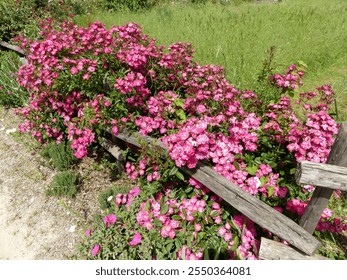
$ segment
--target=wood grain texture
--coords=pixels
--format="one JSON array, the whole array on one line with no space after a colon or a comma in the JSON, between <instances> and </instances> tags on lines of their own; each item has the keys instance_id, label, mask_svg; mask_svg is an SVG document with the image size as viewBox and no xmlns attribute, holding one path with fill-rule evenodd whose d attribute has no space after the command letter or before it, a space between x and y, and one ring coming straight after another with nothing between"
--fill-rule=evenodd
<instances>
[{"instance_id":1,"label":"wood grain texture","mask_svg":"<svg viewBox=\"0 0 347 280\"><path fill-rule=\"evenodd\" d=\"M199 162L195 169L181 168L181 170L188 174L203 184L235 208L257 224L283 239L286 240L308 255L312 255L319 248L320 244L314 237L293 221L275 210L274 209L231 182L208 166L203 163ZM158 145L164 148L164 144L149 137L144 137L138 134L136 136L122 133L116 136L116 137L134 145L140 147L140 141L144 141L151 145Z\"/></svg>"},{"instance_id":2,"label":"wood grain texture","mask_svg":"<svg viewBox=\"0 0 347 280\"><path fill-rule=\"evenodd\" d=\"M296 179L298 184L306 184L338 190L347 191L347 168L329 164L315 163L307 161L304 161L298 164L298 168L296 174Z\"/></svg>"},{"instance_id":3,"label":"wood grain texture","mask_svg":"<svg viewBox=\"0 0 347 280\"><path fill-rule=\"evenodd\" d=\"M329 200L334 190L332 189L320 187L316 187L314 191L311 199L305 211L304 215L300 218L299 224L310 233L312 234L314 231L325 208L327 207ZM347 167L347 121L341 125L341 126L337 137L333 145L326 164L339 165L337 166Z\"/></svg>"},{"instance_id":4,"label":"wood grain texture","mask_svg":"<svg viewBox=\"0 0 347 280\"><path fill-rule=\"evenodd\" d=\"M302 253L287 245L285 245L279 242L267 239L263 237L261 239L259 254L259 259L266 260L329 260L329 259L322 256L318 255L309 256Z\"/></svg>"},{"instance_id":5,"label":"wood grain texture","mask_svg":"<svg viewBox=\"0 0 347 280\"><path fill-rule=\"evenodd\" d=\"M19 49L19 47L8 43L3 41L0 41L0 46L4 47L11 50L15 51L22 55L24 55L24 52L23 51Z\"/></svg>"},{"instance_id":6,"label":"wood grain texture","mask_svg":"<svg viewBox=\"0 0 347 280\"><path fill-rule=\"evenodd\" d=\"M104 138L102 138L102 142L99 144L112 155L117 160L118 174L122 174L124 171L123 163L124 163L123 151L116 145L114 144L110 141Z\"/></svg>"}]
</instances>

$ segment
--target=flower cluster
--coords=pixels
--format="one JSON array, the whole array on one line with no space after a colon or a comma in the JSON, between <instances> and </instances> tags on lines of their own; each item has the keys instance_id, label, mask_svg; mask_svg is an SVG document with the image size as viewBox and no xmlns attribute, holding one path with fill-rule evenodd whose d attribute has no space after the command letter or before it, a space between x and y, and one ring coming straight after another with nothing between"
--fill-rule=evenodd
<instances>
[{"instance_id":1,"label":"flower cluster","mask_svg":"<svg viewBox=\"0 0 347 280\"><path fill-rule=\"evenodd\" d=\"M88 153L88 147L107 131L116 136L123 129L157 138L166 145L171 160L179 167L195 168L200 160L210 165L214 170L247 192L262 199L280 211L284 209L297 215L302 215L310 194L293 183L292 177L297 161L307 160L325 163L339 126L329 115L329 106L333 101L333 92L328 84L317 88L317 92L301 93L296 103L289 97L302 86L304 71L292 64L285 73L270 75L269 92L275 92L274 97L262 98L268 92L239 91L225 79L223 69L219 66L210 65L202 66L193 60L193 50L190 44L176 43L166 49L144 34L139 25L131 23L108 29L98 21L82 29L71 22L65 22L57 28L48 20L43 24L39 40L17 39L28 54L28 64L21 67L17 74L18 82L30 92L30 105L19 111L25 119L19 131L29 132L41 142L68 140L77 158L84 158ZM221 200L200 183L190 177L189 186L184 177L173 168L171 173L164 169L165 162L160 161L158 154L152 153L127 162L125 167L129 178L139 181L140 187L147 186L136 214L137 228L127 237L132 249L136 251L146 231L152 231L167 242L178 239L183 233L190 232L193 238L189 244L178 243L175 258L201 259L205 233L221 239L229 252L227 257L234 258L237 249L241 258L254 259L258 244L254 223L237 214L232 217L230 209L221 206ZM139 197L139 189L134 189L128 194L118 194L114 200L119 209L129 209L134 199ZM322 222L318 228L336 230L344 229L345 222L341 220L341 227L337 222L328 227ZM117 221L116 216L105 216L104 221L108 229ZM303 192L307 201L297 200L298 192ZM99 240L93 251L96 255L100 249ZM183 191L182 197L168 196ZM304 110L302 116L298 115L298 108ZM235 243L236 237L241 239L241 245ZM245 229L239 232L236 227Z\"/></svg>"}]
</instances>

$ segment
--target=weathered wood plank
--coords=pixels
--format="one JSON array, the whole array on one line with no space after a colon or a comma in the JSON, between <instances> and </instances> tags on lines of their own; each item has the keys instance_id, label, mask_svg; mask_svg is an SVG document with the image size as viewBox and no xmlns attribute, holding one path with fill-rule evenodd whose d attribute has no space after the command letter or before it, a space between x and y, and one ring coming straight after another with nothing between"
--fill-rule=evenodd
<instances>
[{"instance_id":1,"label":"weathered wood plank","mask_svg":"<svg viewBox=\"0 0 347 280\"><path fill-rule=\"evenodd\" d=\"M313 193L310 201L305 211L304 215L300 218L299 224L310 233L313 233L325 208L327 207L329 200L334 190L326 188L320 187L316 187ZM341 125L341 126L337 137L333 145L326 164L339 165L337 166L347 167L347 121Z\"/></svg>"},{"instance_id":2,"label":"weathered wood plank","mask_svg":"<svg viewBox=\"0 0 347 280\"><path fill-rule=\"evenodd\" d=\"M320 244L314 237L293 221L275 210L269 206L231 182L208 166L200 162L195 169L180 168L185 172L203 184L226 201L236 209L245 215L259 225L293 245L308 255L312 255L319 248ZM121 133L116 137L134 145L140 147L139 140L140 139L152 145L164 146L160 141L151 141L151 137L142 137L138 134L136 137Z\"/></svg>"},{"instance_id":3,"label":"weathered wood plank","mask_svg":"<svg viewBox=\"0 0 347 280\"><path fill-rule=\"evenodd\" d=\"M329 164L315 163L307 161L304 161L298 164L298 168L295 176L298 184L307 184L322 187L338 190L347 191L347 168Z\"/></svg>"},{"instance_id":4,"label":"weathered wood plank","mask_svg":"<svg viewBox=\"0 0 347 280\"><path fill-rule=\"evenodd\" d=\"M116 145L115 145L110 141L106 139L102 138L102 142L99 144L112 155L117 160L118 174L122 174L124 170L123 164L124 162L123 151Z\"/></svg>"},{"instance_id":5,"label":"weathered wood plank","mask_svg":"<svg viewBox=\"0 0 347 280\"><path fill-rule=\"evenodd\" d=\"M0 41L0 46L2 46L6 48L17 52L23 55L24 55L24 51L20 50L18 46L13 45L3 41Z\"/></svg>"},{"instance_id":6,"label":"weathered wood plank","mask_svg":"<svg viewBox=\"0 0 347 280\"><path fill-rule=\"evenodd\" d=\"M317 254L312 256L305 255L291 247L275 241L262 237L261 240L259 254L259 259L266 260L328 260L328 259L324 257Z\"/></svg>"}]
</instances>

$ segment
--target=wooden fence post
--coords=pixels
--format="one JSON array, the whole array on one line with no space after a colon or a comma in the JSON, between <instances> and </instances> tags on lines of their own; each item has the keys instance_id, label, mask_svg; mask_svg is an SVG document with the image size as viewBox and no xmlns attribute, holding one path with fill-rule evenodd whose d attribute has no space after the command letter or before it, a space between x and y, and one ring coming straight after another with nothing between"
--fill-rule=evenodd
<instances>
[{"instance_id":1,"label":"wooden fence post","mask_svg":"<svg viewBox=\"0 0 347 280\"><path fill-rule=\"evenodd\" d=\"M307 206L304 215L300 218L299 224L307 231L312 234L314 231L325 208L327 207L329 200L334 190L329 188L320 187L316 187L314 191L311 199ZM347 121L341 125L341 126L337 137L333 145L327 161L328 165L329 164L340 166L347 167Z\"/></svg>"}]
</instances>

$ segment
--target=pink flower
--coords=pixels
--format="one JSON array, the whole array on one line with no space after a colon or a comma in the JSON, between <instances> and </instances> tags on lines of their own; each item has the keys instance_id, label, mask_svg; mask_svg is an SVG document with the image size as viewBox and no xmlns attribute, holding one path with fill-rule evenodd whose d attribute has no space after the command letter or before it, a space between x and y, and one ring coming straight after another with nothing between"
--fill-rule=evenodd
<instances>
[{"instance_id":1,"label":"pink flower","mask_svg":"<svg viewBox=\"0 0 347 280\"><path fill-rule=\"evenodd\" d=\"M133 237L133 239L128 243L132 246L136 246L141 243L142 237L140 233L138 231Z\"/></svg>"},{"instance_id":2,"label":"pink flower","mask_svg":"<svg viewBox=\"0 0 347 280\"><path fill-rule=\"evenodd\" d=\"M91 66L89 66L87 70L90 72L95 72L95 67Z\"/></svg>"},{"instance_id":3,"label":"pink flower","mask_svg":"<svg viewBox=\"0 0 347 280\"><path fill-rule=\"evenodd\" d=\"M110 214L106 216L103 219L104 222L107 228L108 226L109 228L110 224L115 224L117 220L117 218L114 214Z\"/></svg>"},{"instance_id":4,"label":"pink flower","mask_svg":"<svg viewBox=\"0 0 347 280\"><path fill-rule=\"evenodd\" d=\"M196 109L199 114L202 114L206 112L206 107L204 105L200 104L201 105L198 105Z\"/></svg>"},{"instance_id":5,"label":"pink flower","mask_svg":"<svg viewBox=\"0 0 347 280\"><path fill-rule=\"evenodd\" d=\"M225 227L222 227L218 229L218 235L222 236L223 237L226 233L226 231Z\"/></svg>"},{"instance_id":6,"label":"pink flower","mask_svg":"<svg viewBox=\"0 0 347 280\"><path fill-rule=\"evenodd\" d=\"M88 237L90 236L91 232L90 228L89 230L88 228L85 233L85 236Z\"/></svg>"},{"instance_id":7,"label":"pink flower","mask_svg":"<svg viewBox=\"0 0 347 280\"><path fill-rule=\"evenodd\" d=\"M97 244L93 247L92 252L92 253L94 257L99 253L100 249L100 245L98 244Z\"/></svg>"},{"instance_id":8,"label":"pink flower","mask_svg":"<svg viewBox=\"0 0 347 280\"><path fill-rule=\"evenodd\" d=\"M91 76L87 73L86 73L82 75L82 79L84 80L88 80L90 77Z\"/></svg>"},{"instance_id":9,"label":"pink flower","mask_svg":"<svg viewBox=\"0 0 347 280\"><path fill-rule=\"evenodd\" d=\"M73 74L73 75L78 73L79 72L77 68L76 67L72 67L70 70L70 73Z\"/></svg>"},{"instance_id":10,"label":"pink flower","mask_svg":"<svg viewBox=\"0 0 347 280\"><path fill-rule=\"evenodd\" d=\"M200 223L198 223L194 225L194 228L196 232L197 232L201 231L202 227Z\"/></svg>"},{"instance_id":11,"label":"pink flower","mask_svg":"<svg viewBox=\"0 0 347 280\"><path fill-rule=\"evenodd\" d=\"M113 126L112 128L112 132L114 136L117 136L119 132L119 130L117 126Z\"/></svg>"},{"instance_id":12,"label":"pink flower","mask_svg":"<svg viewBox=\"0 0 347 280\"><path fill-rule=\"evenodd\" d=\"M232 238L232 234L230 233L225 233L224 238L225 241L227 242L231 240Z\"/></svg>"}]
</instances>

